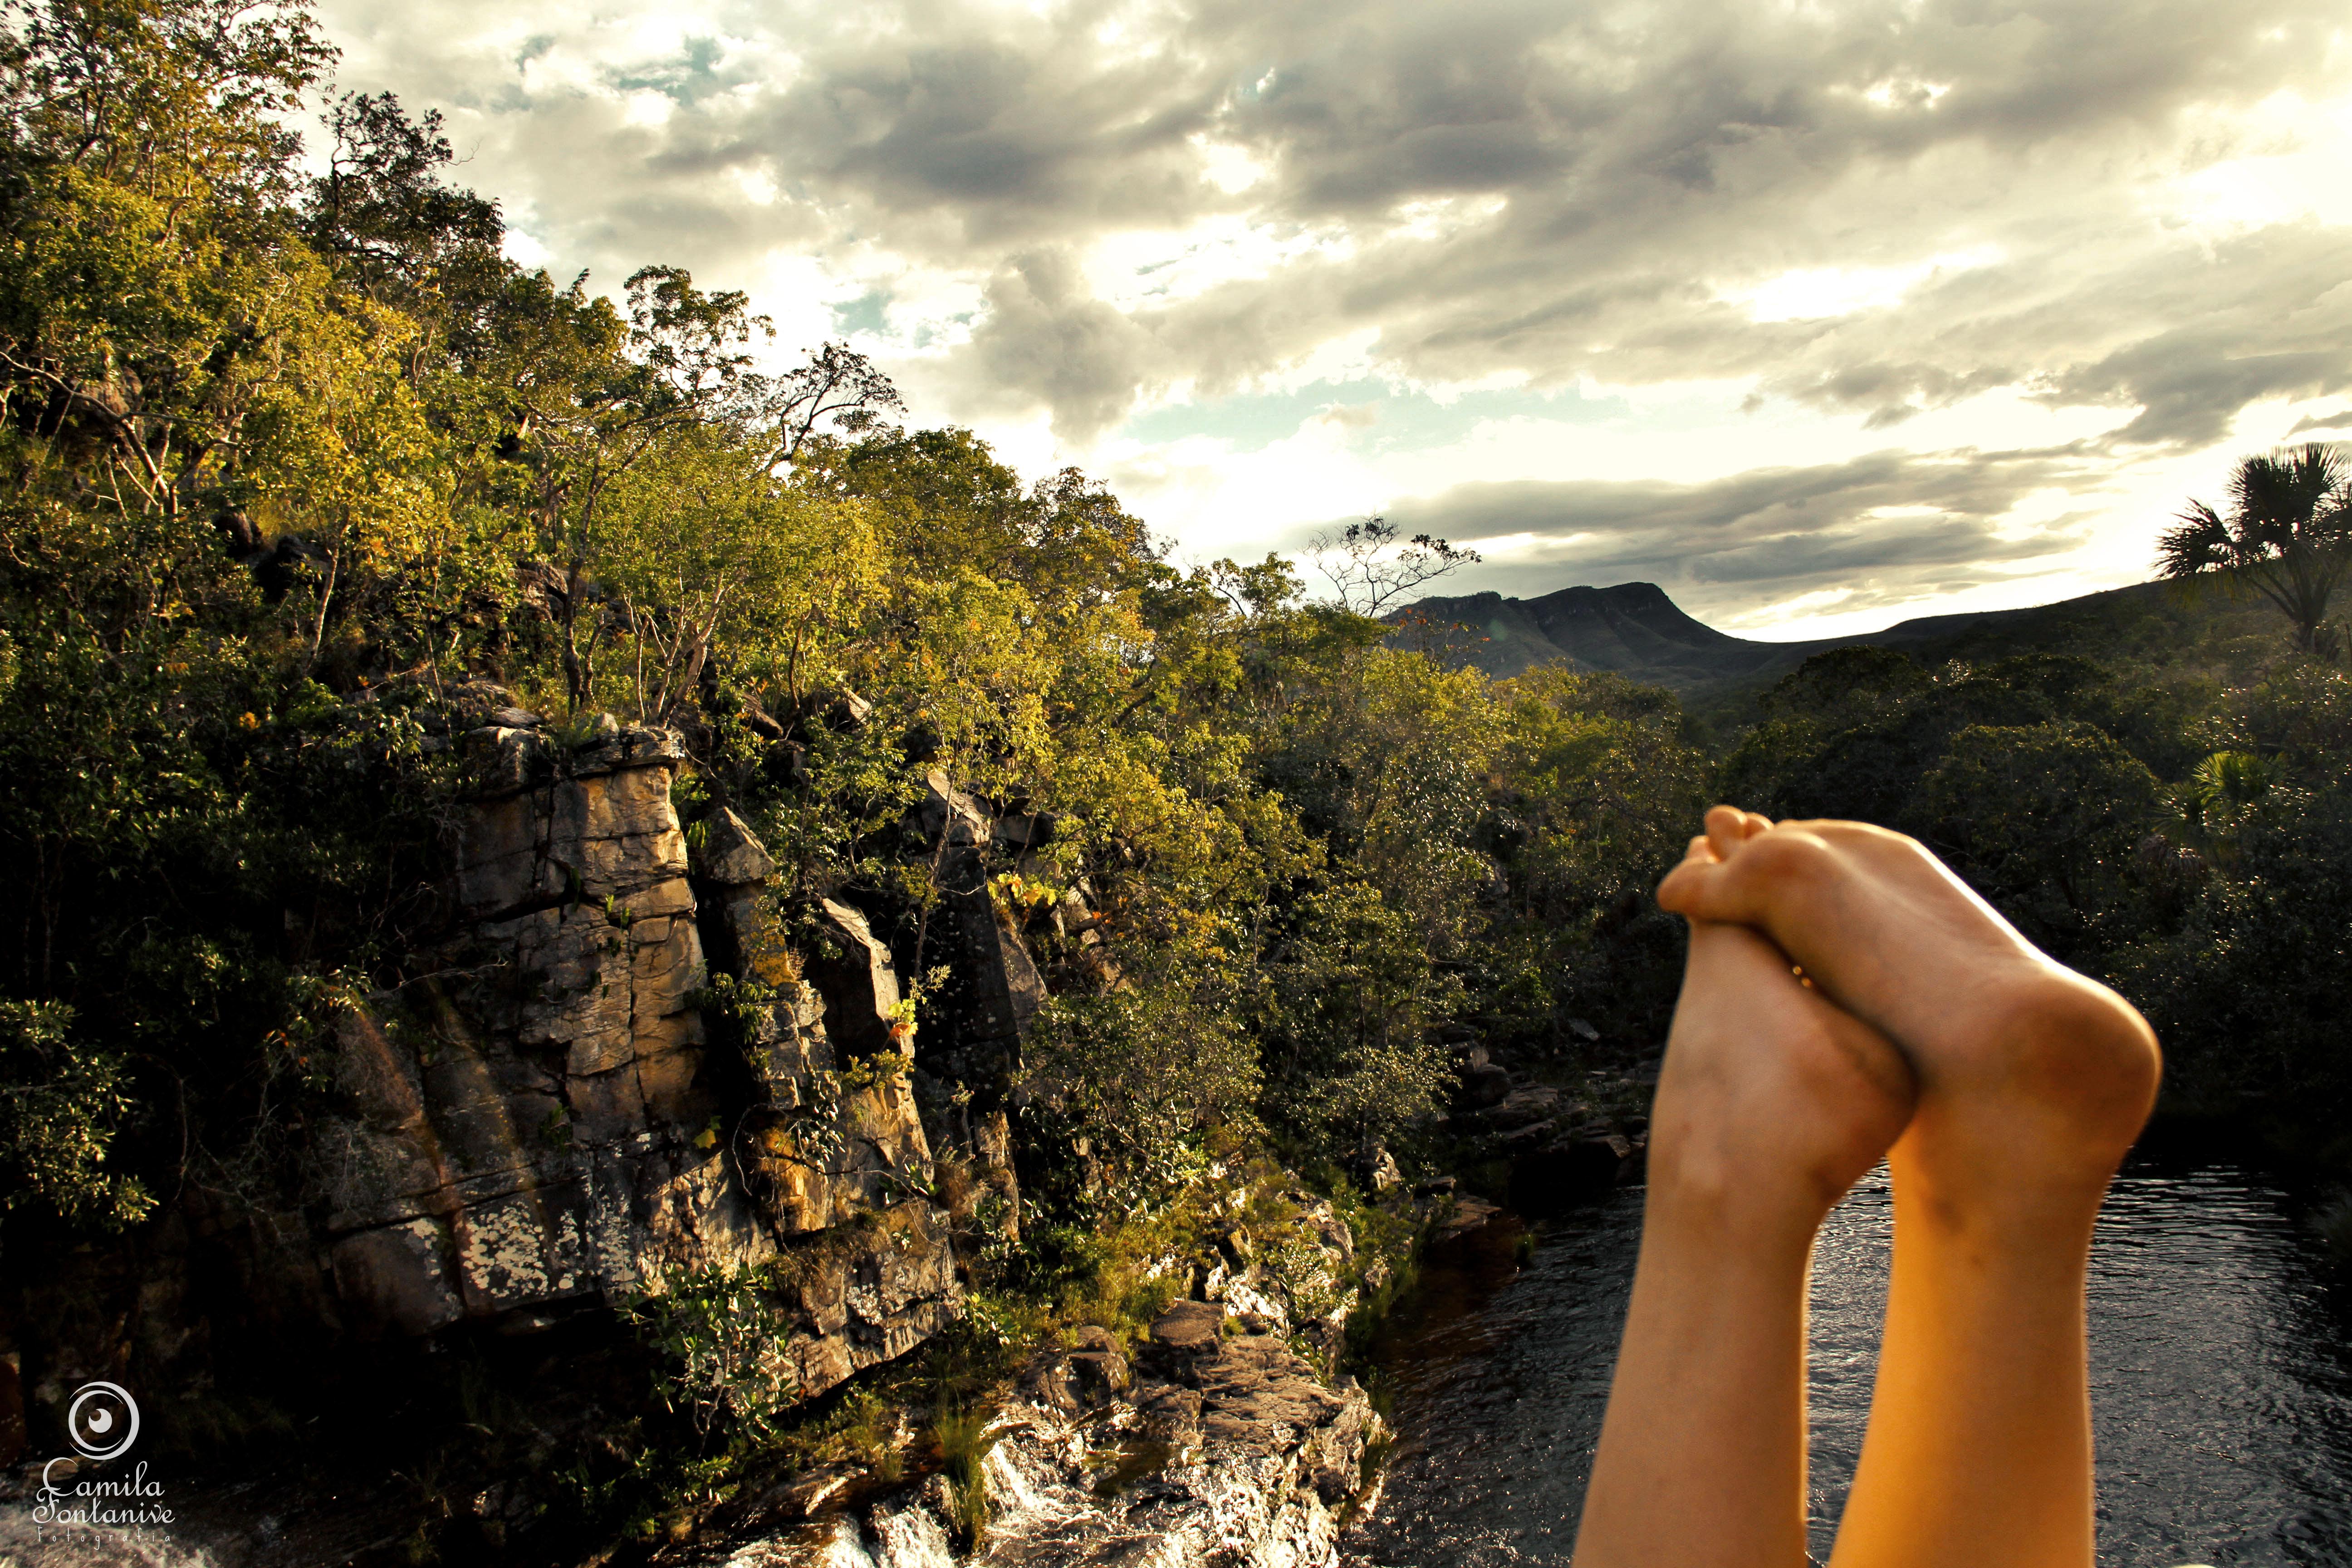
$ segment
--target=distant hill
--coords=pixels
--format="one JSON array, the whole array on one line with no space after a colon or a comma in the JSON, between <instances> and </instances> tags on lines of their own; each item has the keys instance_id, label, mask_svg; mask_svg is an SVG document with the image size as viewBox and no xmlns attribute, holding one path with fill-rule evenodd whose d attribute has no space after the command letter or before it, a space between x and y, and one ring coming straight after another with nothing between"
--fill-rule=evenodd
<instances>
[{"instance_id":1,"label":"distant hill","mask_svg":"<svg viewBox=\"0 0 2352 1568\"><path fill-rule=\"evenodd\" d=\"M1686 614L1654 583L1628 583L1604 588L1578 585L1525 601L1491 592L1456 597L1427 597L1389 617L1400 626L1392 640L1403 646L1422 646L1503 678L1540 663L1562 659L1580 670L1611 672L1691 695L1711 695L1736 686L1759 685L1794 669L1813 653L1868 644L1949 658L1964 645L2047 644L2067 634L2156 614L2178 615L2160 584L2136 584L2042 606L1913 618L1879 632L1785 643L1746 640L1709 627Z\"/></svg>"}]
</instances>

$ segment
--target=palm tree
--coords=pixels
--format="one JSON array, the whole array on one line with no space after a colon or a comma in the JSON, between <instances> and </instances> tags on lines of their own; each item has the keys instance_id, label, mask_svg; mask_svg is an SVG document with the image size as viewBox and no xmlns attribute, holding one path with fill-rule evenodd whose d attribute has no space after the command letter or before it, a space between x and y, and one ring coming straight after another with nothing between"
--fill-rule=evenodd
<instances>
[{"instance_id":1,"label":"palm tree","mask_svg":"<svg viewBox=\"0 0 2352 1568\"><path fill-rule=\"evenodd\" d=\"M2296 646L2305 651L2331 652L2335 637L2322 630L2330 595L2352 558L2352 485L2342 451L2336 447L2315 443L2293 450L2242 458L2231 478L2231 508L2226 517L2193 500L2159 542L2158 563L2160 577L2186 582L2214 572L2230 572L2229 585L2247 584L2268 598L2294 626Z\"/></svg>"}]
</instances>

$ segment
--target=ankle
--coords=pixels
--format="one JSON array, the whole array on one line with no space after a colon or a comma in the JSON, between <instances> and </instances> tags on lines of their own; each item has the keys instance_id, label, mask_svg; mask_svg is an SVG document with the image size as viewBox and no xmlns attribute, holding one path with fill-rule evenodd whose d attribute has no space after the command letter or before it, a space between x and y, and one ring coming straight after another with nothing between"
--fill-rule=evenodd
<instances>
[{"instance_id":1,"label":"ankle","mask_svg":"<svg viewBox=\"0 0 2352 1568\"><path fill-rule=\"evenodd\" d=\"M1645 1228L1662 1229L1711 1248L1776 1255L1809 1252L1813 1234L1844 1189L1801 1172L1760 1173L1749 1163L1724 1158L1719 1151L1670 1140L1663 1149L1654 1142L1646 1173Z\"/></svg>"},{"instance_id":2,"label":"ankle","mask_svg":"<svg viewBox=\"0 0 2352 1568\"><path fill-rule=\"evenodd\" d=\"M2087 1242L2122 1149L2065 1141L2063 1129L2001 1125L1994 1138L1981 1123L1972 1128L1930 1099L1889 1157L1900 1223L1968 1247L1973 1255L2065 1253Z\"/></svg>"}]
</instances>

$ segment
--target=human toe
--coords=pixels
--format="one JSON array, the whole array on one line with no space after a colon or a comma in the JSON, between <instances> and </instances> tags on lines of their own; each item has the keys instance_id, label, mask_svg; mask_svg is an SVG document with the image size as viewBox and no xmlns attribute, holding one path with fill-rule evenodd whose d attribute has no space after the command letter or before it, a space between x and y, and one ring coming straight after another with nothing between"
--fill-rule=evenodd
<instances>
[{"instance_id":1,"label":"human toe","mask_svg":"<svg viewBox=\"0 0 2352 1568\"><path fill-rule=\"evenodd\" d=\"M1703 836L1694 839L1686 857L1660 883L1654 897L1661 909L1696 921L1703 917L1697 912L1706 897L1706 881L1710 874L1721 870L1708 839Z\"/></svg>"},{"instance_id":2,"label":"human toe","mask_svg":"<svg viewBox=\"0 0 2352 1568\"><path fill-rule=\"evenodd\" d=\"M1718 858L1727 860L1749 836L1747 826L1747 813L1736 807L1719 805L1709 809L1705 817L1706 835Z\"/></svg>"}]
</instances>

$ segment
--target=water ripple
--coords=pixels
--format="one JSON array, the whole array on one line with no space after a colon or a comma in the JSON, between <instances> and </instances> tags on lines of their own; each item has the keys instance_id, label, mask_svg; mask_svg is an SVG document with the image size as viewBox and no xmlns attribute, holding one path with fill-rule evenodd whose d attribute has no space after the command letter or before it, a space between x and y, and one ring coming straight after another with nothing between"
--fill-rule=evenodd
<instances>
[{"instance_id":1,"label":"water ripple","mask_svg":"<svg viewBox=\"0 0 2352 1568\"><path fill-rule=\"evenodd\" d=\"M2352 1568L2352 1292L2317 1257L2293 1195L2263 1176L2226 1165L2178 1170L2136 1165L2117 1181L2101 1219L2090 1284L2093 1391L2098 1460L2101 1561L2119 1568L2163 1568L2192 1560L2225 1568ZM1352 1527L1344 1544L1350 1568L1492 1568L1568 1563L1638 1244L1641 1194L1627 1191L1544 1228L1532 1263L1515 1270L1509 1226L1491 1226L1454 1256L1435 1260L1377 1350L1400 1436L1380 1505ZM1811 1320L1814 1550L1824 1556L1859 1449L1874 1370L1891 1235L1890 1200L1883 1172L1864 1183L1825 1224L1816 1254Z\"/></svg>"}]
</instances>

